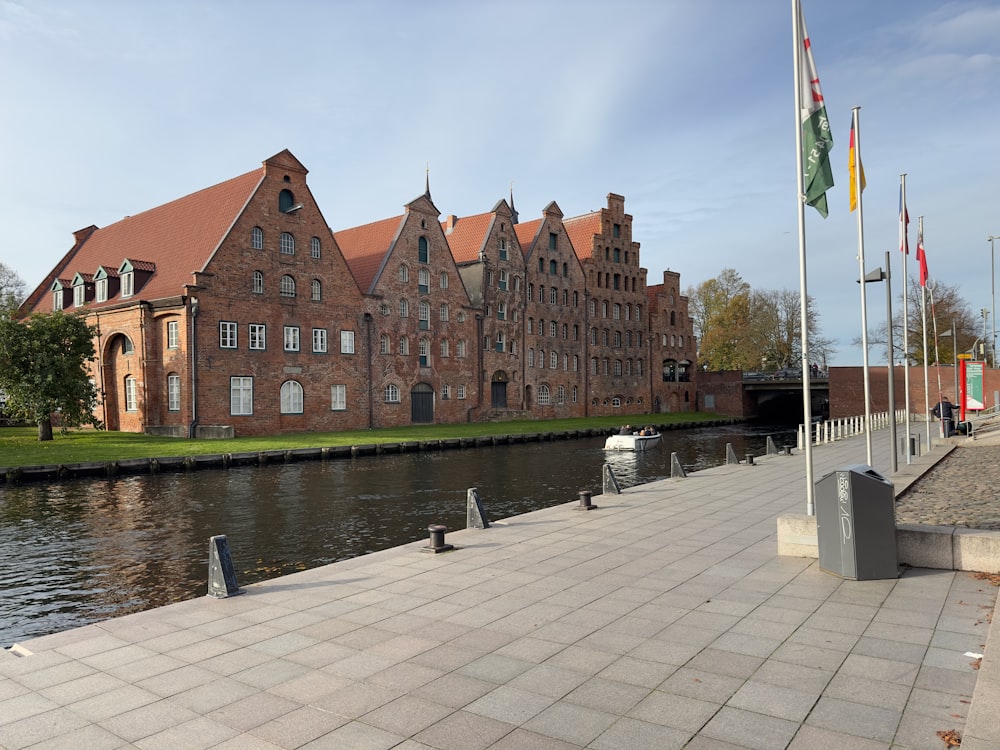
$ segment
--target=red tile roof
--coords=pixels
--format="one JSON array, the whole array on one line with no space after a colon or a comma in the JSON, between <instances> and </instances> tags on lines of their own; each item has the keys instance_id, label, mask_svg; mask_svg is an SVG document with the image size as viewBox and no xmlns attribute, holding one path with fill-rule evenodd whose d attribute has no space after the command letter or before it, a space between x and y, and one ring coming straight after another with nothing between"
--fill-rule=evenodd
<instances>
[{"instance_id":1,"label":"red tile roof","mask_svg":"<svg viewBox=\"0 0 1000 750\"><path fill-rule=\"evenodd\" d=\"M460 217L453 220L452 229L448 231L448 221L440 222L456 264L460 264L478 261L480 251L483 247L494 216L491 212L465 217Z\"/></svg>"},{"instance_id":2,"label":"red tile roof","mask_svg":"<svg viewBox=\"0 0 1000 750\"><path fill-rule=\"evenodd\" d=\"M543 220L540 218L527 222L518 224L514 226L516 236L526 258L530 253L534 242Z\"/></svg>"},{"instance_id":3,"label":"red tile roof","mask_svg":"<svg viewBox=\"0 0 1000 750\"><path fill-rule=\"evenodd\" d=\"M42 284L49 288L53 279L71 279L75 273L94 274L102 265L111 277L127 258L138 271L154 271L148 280L136 293L134 299L153 300L184 294L184 285L192 283L192 273L203 270L262 180L265 171L263 167L96 230L80 244L68 253ZM34 310L51 310L44 295L34 302ZM103 303L90 302L90 306L99 307L119 302L121 298L115 297Z\"/></svg>"},{"instance_id":4,"label":"red tile roof","mask_svg":"<svg viewBox=\"0 0 1000 750\"><path fill-rule=\"evenodd\" d=\"M578 257L581 261L593 257L593 236L602 232L600 212L594 212L564 220L563 223L570 240Z\"/></svg>"},{"instance_id":5,"label":"red tile roof","mask_svg":"<svg viewBox=\"0 0 1000 750\"><path fill-rule=\"evenodd\" d=\"M334 233L334 238L342 253L356 282L364 294L372 293L374 284L397 236L402 227L405 216L396 216L357 227L347 229Z\"/></svg>"}]
</instances>

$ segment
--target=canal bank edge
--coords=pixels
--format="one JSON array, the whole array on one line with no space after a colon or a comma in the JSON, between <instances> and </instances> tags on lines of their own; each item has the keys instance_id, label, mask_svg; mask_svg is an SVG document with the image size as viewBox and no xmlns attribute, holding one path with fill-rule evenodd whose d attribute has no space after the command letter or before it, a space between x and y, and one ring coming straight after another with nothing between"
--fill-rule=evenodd
<instances>
[{"instance_id":1,"label":"canal bank edge","mask_svg":"<svg viewBox=\"0 0 1000 750\"><path fill-rule=\"evenodd\" d=\"M33 482L47 482L83 478L93 478L230 468L244 466L263 466L307 460L326 460L385 454L463 449L497 445L579 439L606 436L611 432L611 427L593 427L562 431L506 434L433 440L374 443L320 447L196 455L121 459L117 460L9 467L0 467L0 485ZM723 426L746 423L746 418L729 417L714 419L651 425L661 432Z\"/></svg>"},{"instance_id":2,"label":"canal bank edge","mask_svg":"<svg viewBox=\"0 0 1000 750\"><path fill-rule=\"evenodd\" d=\"M896 538L899 564L912 567L938 569L1000 574L1000 532L962 527L907 524L896 524ZM778 555L818 559L816 515L786 514L777 518L777 533ZM912 459L910 464L903 466L891 477L895 498L899 498L913 484L955 449L955 443L935 442L930 451Z\"/></svg>"}]
</instances>

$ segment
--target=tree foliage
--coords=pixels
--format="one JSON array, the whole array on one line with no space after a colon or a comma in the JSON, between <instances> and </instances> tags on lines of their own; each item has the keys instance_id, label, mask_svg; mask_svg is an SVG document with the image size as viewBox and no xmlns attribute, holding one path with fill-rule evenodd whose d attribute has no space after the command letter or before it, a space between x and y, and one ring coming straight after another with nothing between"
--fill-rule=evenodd
<instances>
[{"instance_id":1,"label":"tree foliage","mask_svg":"<svg viewBox=\"0 0 1000 750\"><path fill-rule=\"evenodd\" d=\"M959 286L936 282L922 294L918 279L910 278L908 289L908 309L907 322L908 346L904 346L903 296L901 291L893 307L893 364L902 364L908 354L910 364L919 366L924 364L924 310L926 307L927 363L953 364L957 353L970 353L978 358L982 357L981 342L987 341L987 353L991 332L984 331L985 317L974 313L968 302L961 297ZM868 349L880 349L887 358L888 340L885 322L868 330ZM856 337L852 343L861 347L860 337ZM952 337L953 323L955 338Z\"/></svg>"},{"instance_id":2,"label":"tree foliage","mask_svg":"<svg viewBox=\"0 0 1000 750\"><path fill-rule=\"evenodd\" d=\"M52 440L52 416L57 413L63 429L88 424L100 426L93 413L97 400L96 389L85 366L96 358L93 341L97 329L87 324L83 317L59 312L45 314L35 313L20 323L9 316L0 316L0 388L6 395L5 411L12 416L38 424L40 441Z\"/></svg>"},{"instance_id":3,"label":"tree foliage","mask_svg":"<svg viewBox=\"0 0 1000 750\"><path fill-rule=\"evenodd\" d=\"M772 370L798 366L801 362L801 312L798 292L790 290L753 290L734 269L727 268L717 277L688 290L689 304L699 342L699 361L707 370ZM810 297L807 306L807 324L809 332L810 361L825 367L827 358L834 350L834 342L819 335L817 316Z\"/></svg>"},{"instance_id":4,"label":"tree foliage","mask_svg":"<svg viewBox=\"0 0 1000 750\"><path fill-rule=\"evenodd\" d=\"M17 308L26 296L25 283L14 270L0 262L0 316L9 317Z\"/></svg>"}]
</instances>

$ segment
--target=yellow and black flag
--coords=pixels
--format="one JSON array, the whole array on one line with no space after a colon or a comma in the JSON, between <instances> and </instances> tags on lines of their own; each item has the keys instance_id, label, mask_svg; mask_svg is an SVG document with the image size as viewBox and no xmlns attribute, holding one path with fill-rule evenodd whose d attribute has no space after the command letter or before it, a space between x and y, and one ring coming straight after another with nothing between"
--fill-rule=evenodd
<instances>
[{"instance_id":1,"label":"yellow and black flag","mask_svg":"<svg viewBox=\"0 0 1000 750\"><path fill-rule=\"evenodd\" d=\"M860 190L862 193L866 185L866 181L863 166L860 159L860 153L856 154L855 127L852 119L852 124L849 145L849 184L850 212L854 212L857 208L859 192L856 171L856 161L860 168Z\"/></svg>"}]
</instances>

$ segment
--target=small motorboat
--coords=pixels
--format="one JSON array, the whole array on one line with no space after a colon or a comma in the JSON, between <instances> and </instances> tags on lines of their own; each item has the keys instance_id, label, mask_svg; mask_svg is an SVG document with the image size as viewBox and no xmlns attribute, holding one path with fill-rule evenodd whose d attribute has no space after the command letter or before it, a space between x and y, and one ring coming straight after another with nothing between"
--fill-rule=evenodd
<instances>
[{"instance_id":1,"label":"small motorboat","mask_svg":"<svg viewBox=\"0 0 1000 750\"><path fill-rule=\"evenodd\" d=\"M617 434L609 436L606 440L604 450L629 451L639 452L647 450L659 444L661 440L661 434L657 432L645 435L636 432L629 434Z\"/></svg>"}]
</instances>

